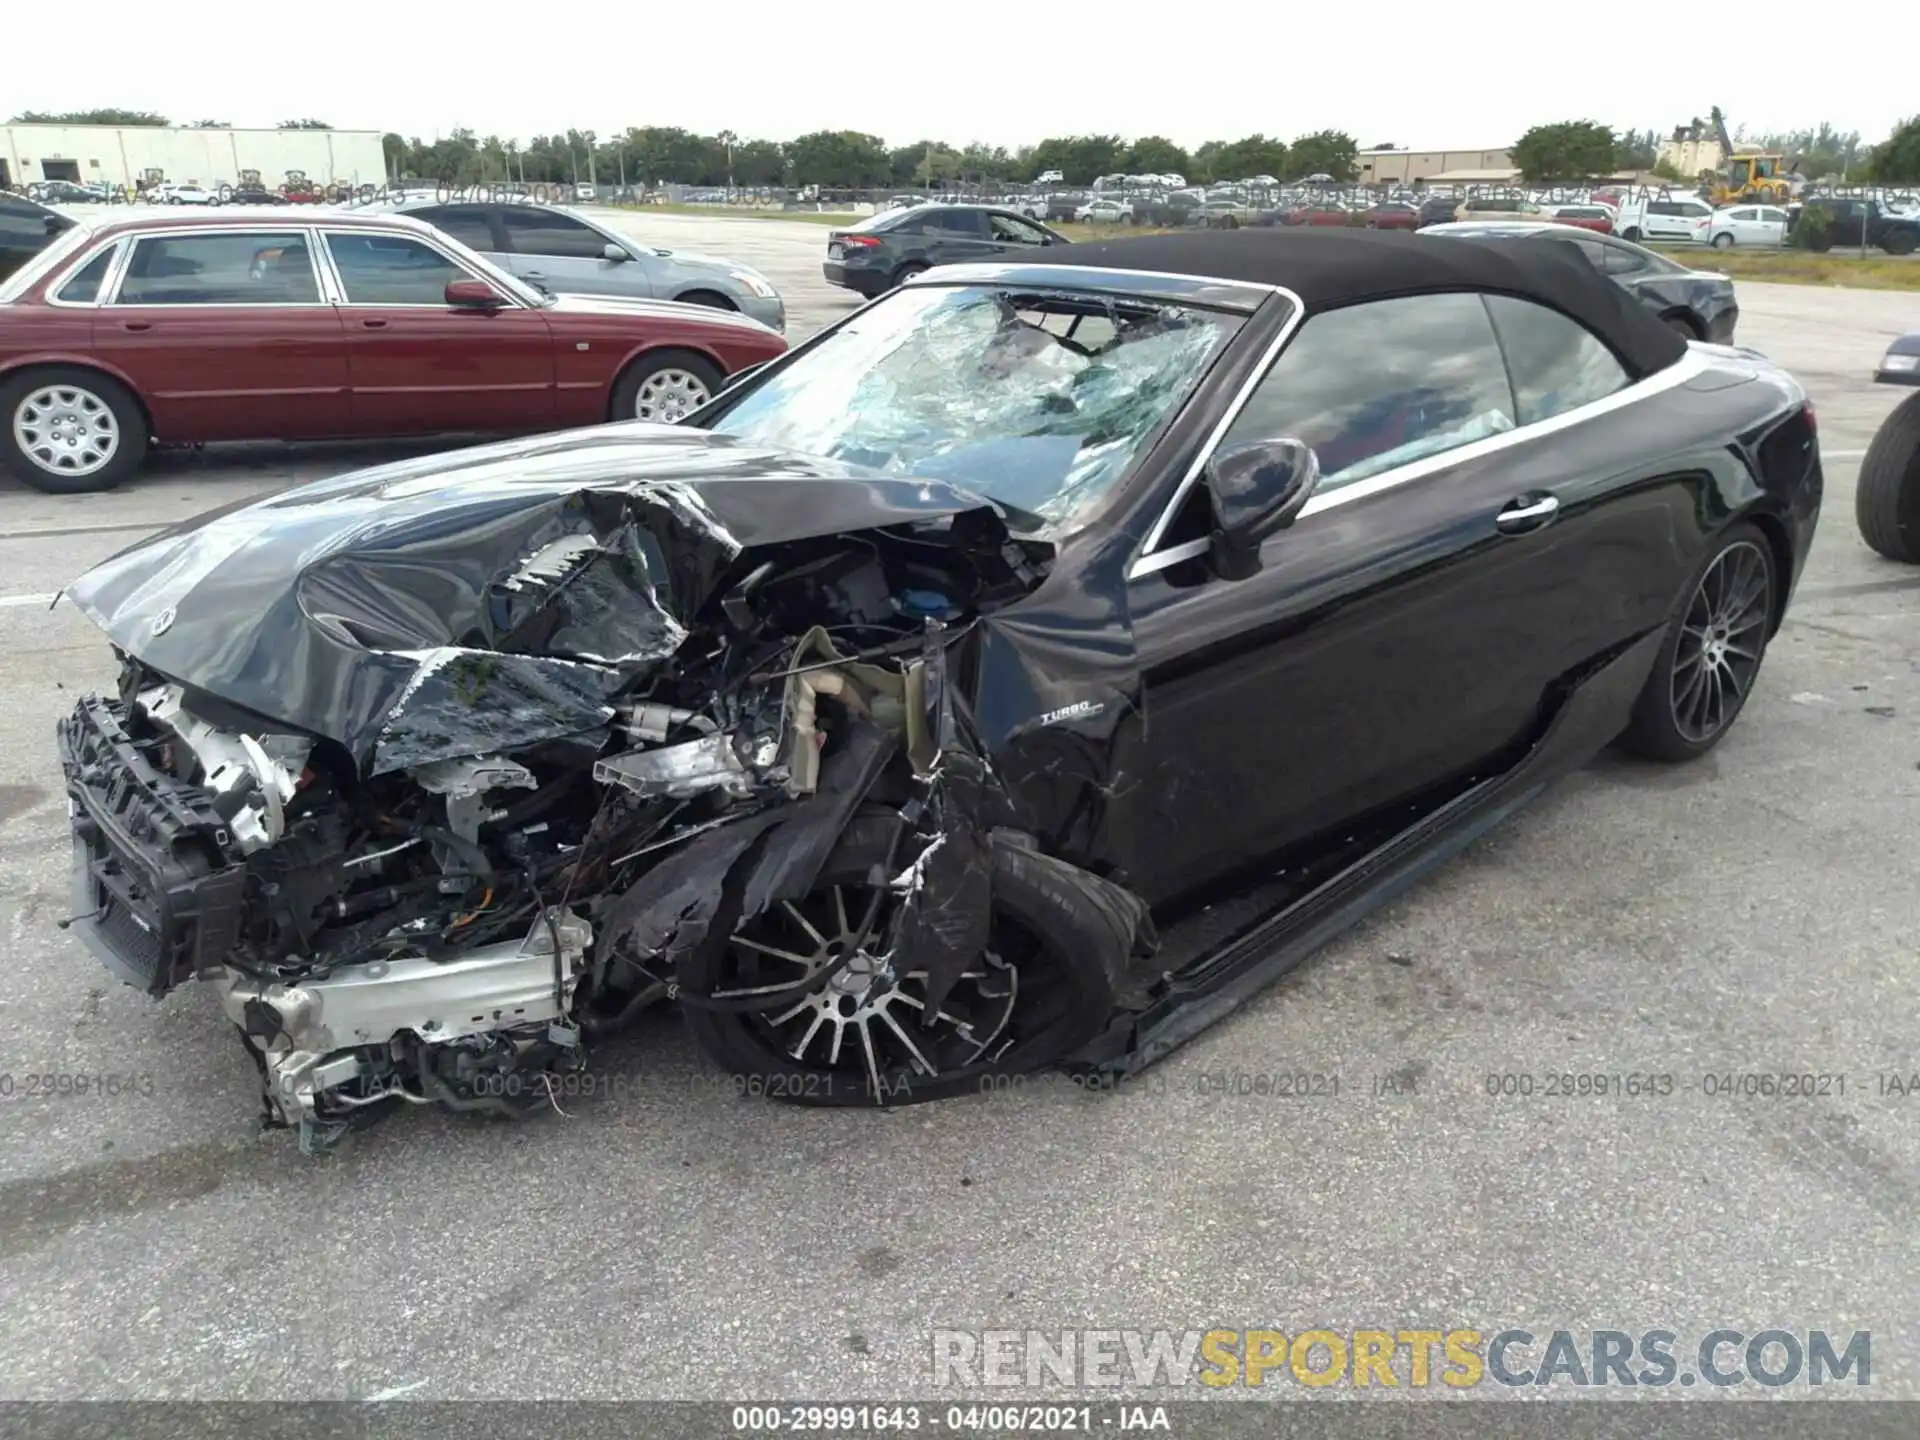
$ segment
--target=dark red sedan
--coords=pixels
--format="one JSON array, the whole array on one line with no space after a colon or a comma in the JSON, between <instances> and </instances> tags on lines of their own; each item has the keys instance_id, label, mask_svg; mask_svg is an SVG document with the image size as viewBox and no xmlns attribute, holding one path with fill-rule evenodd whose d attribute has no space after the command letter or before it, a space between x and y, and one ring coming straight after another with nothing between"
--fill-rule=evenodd
<instances>
[{"instance_id":1,"label":"dark red sedan","mask_svg":"<svg viewBox=\"0 0 1920 1440\"><path fill-rule=\"evenodd\" d=\"M1586 205L1563 205L1550 210L1545 218L1555 222L1604 234L1613 234L1615 229L1615 211L1602 204Z\"/></svg>"},{"instance_id":2,"label":"dark red sedan","mask_svg":"<svg viewBox=\"0 0 1920 1440\"><path fill-rule=\"evenodd\" d=\"M1377 229L1413 230L1418 228L1419 207L1405 202L1390 201L1374 205L1365 212L1364 220L1366 228Z\"/></svg>"},{"instance_id":3,"label":"dark red sedan","mask_svg":"<svg viewBox=\"0 0 1920 1440\"><path fill-rule=\"evenodd\" d=\"M1314 202L1295 206L1283 212L1280 218L1280 224L1291 226L1347 226L1353 222L1353 211L1335 202Z\"/></svg>"},{"instance_id":4,"label":"dark red sedan","mask_svg":"<svg viewBox=\"0 0 1920 1440\"><path fill-rule=\"evenodd\" d=\"M153 443L394 437L450 433L539 431L626 419L672 422L707 400L733 372L781 355L783 336L739 314L658 301L555 295L531 288L426 224L402 216L290 215L283 210L215 213L184 222L174 215L134 216L71 229L0 287L0 462L36 489L59 493L110 489L138 468Z\"/></svg>"}]
</instances>

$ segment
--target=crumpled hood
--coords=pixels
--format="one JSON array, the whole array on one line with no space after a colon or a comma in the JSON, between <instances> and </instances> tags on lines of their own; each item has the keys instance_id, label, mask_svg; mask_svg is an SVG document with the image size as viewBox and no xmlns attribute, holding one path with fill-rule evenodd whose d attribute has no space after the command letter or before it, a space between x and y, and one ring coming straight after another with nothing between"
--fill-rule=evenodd
<instances>
[{"instance_id":1,"label":"crumpled hood","mask_svg":"<svg viewBox=\"0 0 1920 1440\"><path fill-rule=\"evenodd\" d=\"M948 483L897 478L819 458L775 452L697 430L635 422L493 444L368 469L211 512L116 554L68 586L64 593L123 650L161 674L264 718L339 742L371 773L589 732L612 718L608 697L675 649L726 569L744 548L951 516L989 503Z\"/></svg>"}]
</instances>

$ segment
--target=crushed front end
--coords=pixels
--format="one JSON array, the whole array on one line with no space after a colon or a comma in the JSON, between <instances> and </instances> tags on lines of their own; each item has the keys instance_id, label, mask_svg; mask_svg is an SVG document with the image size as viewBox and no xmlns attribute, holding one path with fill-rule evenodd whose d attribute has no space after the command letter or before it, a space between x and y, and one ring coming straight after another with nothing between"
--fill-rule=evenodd
<instances>
[{"instance_id":1,"label":"crushed front end","mask_svg":"<svg viewBox=\"0 0 1920 1440\"><path fill-rule=\"evenodd\" d=\"M408 1102L512 1115L547 1107L595 1041L672 996L721 1064L823 1075L792 1097L869 1104L949 1092L968 1075L1059 1060L1106 1020L1126 960L1152 938L1143 908L1117 887L1037 853L971 719L968 672L981 619L1032 591L1046 571L1048 547L1014 540L992 512L923 487L893 504L835 478L810 517L792 489L785 521L767 518L782 490L769 482L757 511L673 482L526 496L524 484L487 506L483 482L393 505L386 485L328 496L329 543L287 544L271 501L116 558L69 593L114 639L123 663L118 695L83 699L57 730L74 832L74 933L110 970L154 997L196 979L211 985L258 1066L268 1121L297 1128L309 1150ZM1021 949L1058 914L1079 914L1098 942L1042 933L1045 965ZM242 631L217 606L240 583L258 594L258 619ZM1039 918L999 927L1000 892ZM863 531L819 530L859 513L880 522Z\"/></svg>"}]
</instances>

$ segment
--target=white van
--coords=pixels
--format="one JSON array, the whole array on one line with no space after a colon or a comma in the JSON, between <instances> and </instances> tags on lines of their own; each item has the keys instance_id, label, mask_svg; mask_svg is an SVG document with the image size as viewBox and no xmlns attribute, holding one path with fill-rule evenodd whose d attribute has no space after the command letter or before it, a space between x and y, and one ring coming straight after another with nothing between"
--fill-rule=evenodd
<instances>
[{"instance_id":1,"label":"white van","mask_svg":"<svg viewBox=\"0 0 1920 1440\"><path fill-rule=\"evenodd\" d=\"M1714 210L1706 201L1691 197L1677 198L1671 196L1655 199L1640 193L1623 198L1614 231L1631 242L1672 242L1705 244L1709 242Z\"/></svg>"}]
</instances>

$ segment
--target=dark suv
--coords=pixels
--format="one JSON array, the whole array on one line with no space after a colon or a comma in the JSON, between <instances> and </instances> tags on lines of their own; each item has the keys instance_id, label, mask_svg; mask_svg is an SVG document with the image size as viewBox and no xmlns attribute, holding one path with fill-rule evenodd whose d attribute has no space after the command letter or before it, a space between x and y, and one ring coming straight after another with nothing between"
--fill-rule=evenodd
<instances>
[{"instance_id":1,"label":"dark suv","mask_svg":"<svg viewBox=\"0 0 1920 1440\"><path fill-rule=\"evenodd\" d=\"M1069 243L1065 237L1036 221L1004 209L986 206L934 204L881 213L849 229L830 231L823 273L829 282L873 299L911 276L940 264L990 259L1029 248Z\"/></svg>"},{"instance_id":2,"label":"dark suv","mask_svg":"<svg viewBox=\"0 0 1920 1440\"><path fill-rule=\"evenodd\" d=\"M1814 248L1826 249L1835 246L1877 246L1892 255L1905 256L1920 248L1920 223L1913 216L1887 211L1872 199L1818 195L1807 200L1793 223L1797 228L1809 211L1824 212L1828 222L1827 234L1818 238Z\"/></svg>"},{"instance_id":3,"label":"dark suv","mask_svg":"<svg viewBox=\"0 0 1920 1440\"><path fill-rule=\"evenodd\" d=\"M12 274L48 244L51 239L68 229L75 223L71 218L18 194L0 192L0 280Z\"/></svg>"}]
</instances>

